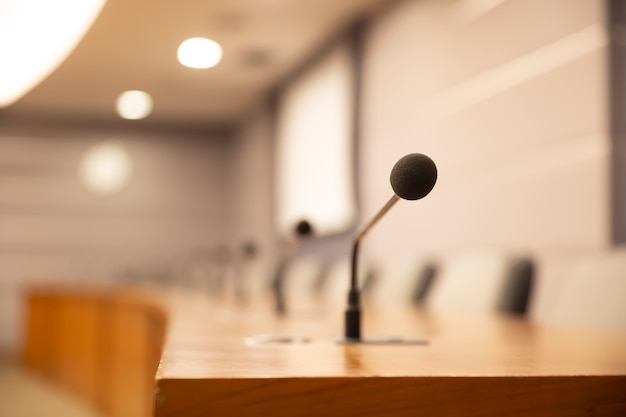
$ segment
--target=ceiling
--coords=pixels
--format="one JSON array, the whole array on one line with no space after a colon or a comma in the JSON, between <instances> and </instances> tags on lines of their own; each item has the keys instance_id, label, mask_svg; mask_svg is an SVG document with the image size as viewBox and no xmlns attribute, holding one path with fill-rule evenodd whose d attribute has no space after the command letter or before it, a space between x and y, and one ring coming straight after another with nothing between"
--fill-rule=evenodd
<instances>
[{"instance_id":1,"label":"ceiling","mask_svg":"<svg viewBox=\"0 0 626 417\"><path fill-rule=\"evenodd\" d=\"M90 30L66 61L51 75L20 100L0 113L0 118L26 120L33 119L91 121L102 123L120 123L113 107L117 96L125 90L145 90L154 97L154 112L146 119L124 123L187 126L229 127L243 118L281 81L337 33L359 17L372 13L389 0L108 0L102 12ZM207 37L220 43L224 50L222 62L215 67L203 70L187 68L178 63L176 53L179 43L190 37Z\"/></svg>"}]
</instances>

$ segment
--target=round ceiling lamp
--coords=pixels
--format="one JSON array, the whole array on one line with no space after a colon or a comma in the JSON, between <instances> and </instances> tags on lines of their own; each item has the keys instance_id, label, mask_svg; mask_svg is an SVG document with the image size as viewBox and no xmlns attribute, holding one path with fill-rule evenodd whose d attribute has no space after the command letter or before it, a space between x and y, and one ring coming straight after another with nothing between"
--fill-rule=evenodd
<instances>
[{"instance_id":1,"label":"round ceiling lamp","mask_svg":"<svg viewBox=\"0 0 626 417\"><path fill-rule=\"evenodd\" d=\"M204 69L213 67L219 63L222 57L222 47L216 42L212 40L204 38L192 38L186 40L180 44L177 55L180 63L185 66L198 69Z\"/></svg>"},{"instance_id":2,"label":"round ceiling lamp","mask_svg":"<svg viewBox=\"0 0 626 417\"><path fill-rule=\"evenodd\" d=\"M125 119L136 120L145 118L152 112L153 106L153 101L151 95L144 91L132 90L124 92L118 96L116 103L116 110L119 116Z\"/></svg>"}]
</instances>

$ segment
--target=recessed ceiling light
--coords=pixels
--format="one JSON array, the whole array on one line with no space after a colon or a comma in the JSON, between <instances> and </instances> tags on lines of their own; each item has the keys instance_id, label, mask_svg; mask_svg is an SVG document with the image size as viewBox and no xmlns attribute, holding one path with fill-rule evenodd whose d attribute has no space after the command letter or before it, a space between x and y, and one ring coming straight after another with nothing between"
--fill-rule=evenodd
<instances>
[{"instance_id":1,"label":"recessed ceiling light","mask_svg":"<svg viewBox=\"0 0 626 417\"><path fill-rule=\"evenodd\" d=\"M142 119L148 116L151 112L153 108L153 101L151 95L143 91L129 90L119 95L116 102L116 109L120 117L133 120Z\"/></svg>"},{"instance_id":2,"label":"recessed ceiling light","mask_svg":"<svg viewBox=\"0 0 626 417\"><path fill-rule=\"evenodd\" d=\"M212 40L204 38L191 38L181 43L177 54L179 62L183 65L192 68L201 69L210 68L218 64L222 57L222 47L216 42Z\"/></svg>"}]
</instances>

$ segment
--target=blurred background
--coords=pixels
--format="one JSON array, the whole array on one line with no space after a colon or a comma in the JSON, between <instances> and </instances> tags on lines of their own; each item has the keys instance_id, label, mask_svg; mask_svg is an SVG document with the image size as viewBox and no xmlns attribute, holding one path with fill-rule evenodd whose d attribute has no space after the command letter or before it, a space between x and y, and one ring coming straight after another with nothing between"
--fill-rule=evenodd
<instances>
[{"instance_id":1,"label":"blurred background","mask_svg":"<svg viewBox=\"0 0 626 417\"><path fill-rule=\"evenodd\" d=\"M626 34L619 0L185 0L181 1L107 0L75 46L33 86L12 98L1 98L0 119L0 350L18 351L24 319L22 295L31 285L46 283L156 282L165 285L206 285L246 256L254 256L257 282L270 279L293 227L301 218L309 220L315 233L298 251L322 259L327 266L347 257L355 227L372 217L392 194L388 175L398 158L415 151L429 155L438 166L439 179L432 193L418 202L400 201L363 242L362 261L387 285L407 289L404 272L425 261L439 262L469 252L497 251L532 258L536 271L528 314L540 318L559 291L573 260L622 245L626 239L626 189L622 57ZM1 72L2 92L34 64L28 59L40 56L36 47L67 23L46 14L53 27L19 24L32 31L32 38L11 61L0 57L1 67L16 62L14 72ZM221 61L208 68L191 68L179 63L179 47L187 38L207 38L221 44ZM0 14L0 47L14 50L21 37L8 31L15 7L3 1ZM129 99L140 104L125 115L119 103L122 92L140 91ZM71 5L54 8L63 16L78 6ZM25 11L42 18L43 7Z\"/></svg>"}]
</instances>

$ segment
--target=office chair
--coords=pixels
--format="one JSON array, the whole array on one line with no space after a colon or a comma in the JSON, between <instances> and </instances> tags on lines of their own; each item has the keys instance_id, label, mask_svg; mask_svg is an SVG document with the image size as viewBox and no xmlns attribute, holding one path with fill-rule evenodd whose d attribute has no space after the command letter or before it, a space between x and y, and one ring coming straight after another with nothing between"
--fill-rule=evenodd
<instances>
[{"instance_id":1,"label":"office chair","mask_svg":"<svg viewBox=\"0 0 626 417\"><path fill-rule=\"evenodd\" d=\"M287 313L291 310L295 310L310 309L315 303L316 291L315 286L320 276L323 272L324 262L320 256L313 254L301 254L290 260L284 267L283 275L284 287L283 291L285 299L287 305L283 313Z\"/></svg>"},{"instance_id":2,"label":"office chair","mask_svg":"<svg viewBox=\"0 0 626 417\"><path fill-rule=\"evenodd\" d=\"M384 264L370 267L363 277L363 293L368 303L382 306L389 305L407 305L412 304L419 305L425 300L435 279L436 269L436 264L431 258L396 259L387 260Z\"/></svg>"},{"instance_id":3,"label":"office chair","mask_svg":"<svg viewBox=\"0 0 626 417\"><path fill-rule=\"evenodd\" d=\"M412 302L418 305L422 305L426 300L436 278L438 266L434 261L427 261L418 270L416 276L416 280L411 297Z\"/></svg>"},{"instance_id":4,"label":"office chair","mask_svg":"<svg viewBox=\"0 0 626 417\"><path fill-rule=\"evenodd\" d=\"M499 313L522 315L526 313L535 271L533 262L529 257L515 255L503 250L470 250L452 255L445 257L427 296L423 302L427 308L438 312L447 313L473 315L484 315Z\"/></svg>"},{"instance_id":5,"label":"office chair","mask_svg":"<svg viewBox=\"0 0 626 417\"><path fill-rule=\"evenodd\" d=\"M539 319L557 324L617 330L626 332L626 247L620 247L593 254L577 261L571 266L570 272L561 282L553 299L546 307L542 315Z\"/></svg>"}]
</instances>

